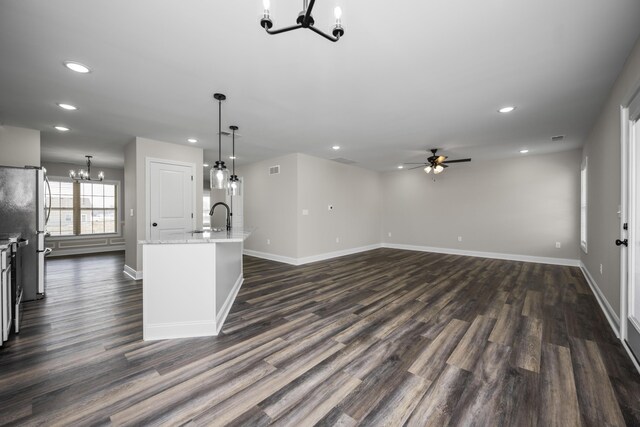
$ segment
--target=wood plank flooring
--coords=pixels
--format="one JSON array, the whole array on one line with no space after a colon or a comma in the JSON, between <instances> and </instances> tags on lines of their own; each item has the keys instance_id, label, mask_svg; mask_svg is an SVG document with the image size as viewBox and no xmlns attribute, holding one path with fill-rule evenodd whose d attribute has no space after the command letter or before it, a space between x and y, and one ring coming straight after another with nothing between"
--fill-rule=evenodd
<instances>
[{"instance_id":1,"label":"wood plank flooring","mask_svg":"<svg viewBox=\"0 0 640 427\"><path fill-rule=\"evenodd\" d=\"M104 425L391 426L603 426L640 425L640 377L610 329L579 268L386 249L377 250L297 267L245 256L245 282L219 337L142 342L141 283L124 277L122 253L50 259L47 266L47 299L25 305L24 330L0 350L0 425Z\"/></svg>"}]
</instances>

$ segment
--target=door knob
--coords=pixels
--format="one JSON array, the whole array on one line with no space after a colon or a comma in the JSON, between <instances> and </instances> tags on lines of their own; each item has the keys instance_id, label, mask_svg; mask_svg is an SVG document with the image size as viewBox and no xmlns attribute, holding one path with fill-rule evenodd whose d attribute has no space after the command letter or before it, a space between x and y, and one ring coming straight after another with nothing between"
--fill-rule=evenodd
<instances>
[{"instance_id":1,"label":"door knob","mask_svg":"<svg viewBox=\"0 0 640 427\"><path fill-rule=\"evenodd\" d=\"M153 223L152 224L153 227L157 227L158 224L155 222Z\"/></svg>"},{"instance_id":2,"label":"door knob","mask_svg":"<svg viewBox=\"0 0 640 427\"><path fill-rule=\"evenodd\" d=\"M624 245L626 248L628 245L628 240L626 239L622 240L618 239L616 239L615 244L618 246Z\"/></svg>"}]
</instances>

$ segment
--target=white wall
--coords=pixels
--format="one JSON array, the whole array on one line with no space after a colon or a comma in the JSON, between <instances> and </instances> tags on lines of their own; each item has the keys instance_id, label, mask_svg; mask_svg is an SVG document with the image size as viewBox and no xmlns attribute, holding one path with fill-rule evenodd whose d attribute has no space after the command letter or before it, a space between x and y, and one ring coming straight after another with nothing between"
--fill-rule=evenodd
<instances>
[{"instance_id":1,"label":"white wall","mask_svg":"<svg viewBox=\"0 0 640 427\"><path fill-rule=\"evenodd\" d=\"M0 166L14 166L18 167L27 166L40 166L40 131L30 129L8 126L0 126Z\"/></svg>"},{"instance_id":2,"label":"white wall","mask_svg":"<svg viewBox=\"0 0 640 427\"><path fill-rule=\"evenodd\" d=\"M401 244L470 251L577 260L579 235L579 194L580 150L574 150L550 155L530 155L493 162L487 161L452 165L440 175L428 175L420 168L409 171L400 170L383 174L383 239L384 243ZM557 240L562 244L560 250L555 247ZM458 242L458 236L462 236L462 242Z\"/></svg>"},{"instance_id":3,"label":"white wall","mask_svg":"<svg viewBox=\"0 0 640 427\"><path fill-rule=\"evenodd\" d=\"M366 169L306 155L298 154L297 221L297 258L303 258L311 256L373 245L380 243L381 201L380 174ZM309 215L302 215L302 210L307 210ZM329 205L333 205L333 210L328 210Z\"/></svg>"},{"instance_id":4,"label":"white wall","mask_svg":"<svg viewBox=\"0 0 640 427\"><path fill-rule=\"evenodd\" d=\"M256 228L251 236L245 241L245 249L291 258L297 258L297 240L296 236L297 224L297 186L298 154L293 154L285 156L267 160L242 167L239 176L243 176L244 182L244 225ZM274 175L269 175L269 167L280 164L280 174Z\"/></svg>"},{"instance_id":5,"label":"white wall","mask_svg":"<svg viewBox=\"0 0 640 427\"><path fill-rule=\"evenodd\" d=\"M146 158L153 158L170 160L195 164L196 172L195 178L196 200L196 211L194 215L196 219L196 228L202 228L202 216L199 214L202 210L203 172L203 149L158 141L139 137L137 137L125 147L125 180L135 181L134 188L128 182L125 186L125 192L135 195L135 199L125 197L125 212L129 213L130 209L134 209L134 217L127 217L127 222L136 222L134 227L125 226L126 252L126 266L140 273L143 269L142 260L142 246L137 244L137 241L145 239L147 230L146 217ZM135 247L135 256L133 255Z\"/></svg>"},{"instance_id":6,"label":"white wall","mask_svg":"<svg viewBox=\"0 0 640 427\"><path fill-rule=\"evenodd\" d=\"M584 146L583 157L588 156L588 198L587 225L588 253L581 253L581 259L609 304L618 316L620 315L620 258L621 252L613 243L621 234L621 226L618 211L621 202L620 198L621 186L620 172L621 158L620 107L630 99L634 92L640 89L640 39L629 56L623 69L613 86L609 96L592 128ZM602 274L600 274L600 264L602 264Z\"/></svg>"},{"instance_id":7,"label":"white wall","mask_svg":"<svg viewBox=\"0 0 640 427\"><path fill-rule=\"evenodd\" d=\"M95 174L102 170L105 174L105 180L110 181L116 181L120 182L117 204L118 212L118 230L115 235L103 236L84 236L80 238L68 237L56 237L54 236L47 238L46 244L53 249L52 256L56 256L72 254L93 253L107 251L124 250L124 239L123 235L124 223L124 169L96 167L92 173ZM69 170L73 169L77 170L83 164L53 163L55 162L42 162L42 166L46 168L48 177L68 177Z\"/></svg>"}]
</instances>

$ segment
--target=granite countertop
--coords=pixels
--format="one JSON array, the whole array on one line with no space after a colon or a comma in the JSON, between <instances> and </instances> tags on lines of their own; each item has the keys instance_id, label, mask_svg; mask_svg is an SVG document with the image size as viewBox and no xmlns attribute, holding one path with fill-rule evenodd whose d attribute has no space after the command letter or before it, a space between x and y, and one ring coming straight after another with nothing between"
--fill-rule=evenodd
<instances>
[{"instance_id":1,"label":"granite countertop","mask_svg":"<svg viewBox=\"0 0 640 427\"><path fill-rule=\"evenodd\" d=\"M203 232L195 232L177 233L167 236L165 236L161 239L138 240L138 244L182 244L205 243L243 242L250 235L253 230L246 228L234 228L229 231L222 231L216 232L207 230Z\"/></svg>"}]
</instances>

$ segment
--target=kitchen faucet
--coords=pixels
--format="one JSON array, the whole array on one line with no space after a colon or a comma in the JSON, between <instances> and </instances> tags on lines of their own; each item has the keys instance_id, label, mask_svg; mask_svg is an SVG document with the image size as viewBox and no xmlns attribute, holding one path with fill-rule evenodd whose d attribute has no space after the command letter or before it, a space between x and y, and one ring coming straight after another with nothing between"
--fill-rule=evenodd
<instances>
[{"instance_id":1,"label":"kitchen faucet","mask_svg":"<svg viewBox=\"0 0 640 427\"><path fill-rule=\"evenodd\" d=\"M231 214L230 209L228 205L226 203L222 202L217 202L211 207L209 215L213 217L215 209L218 205L221 205L225 207L227 212L226 223L226 228L227 230L231 230L231 220L230 222Z\"/></svg>"}]
</instances>

